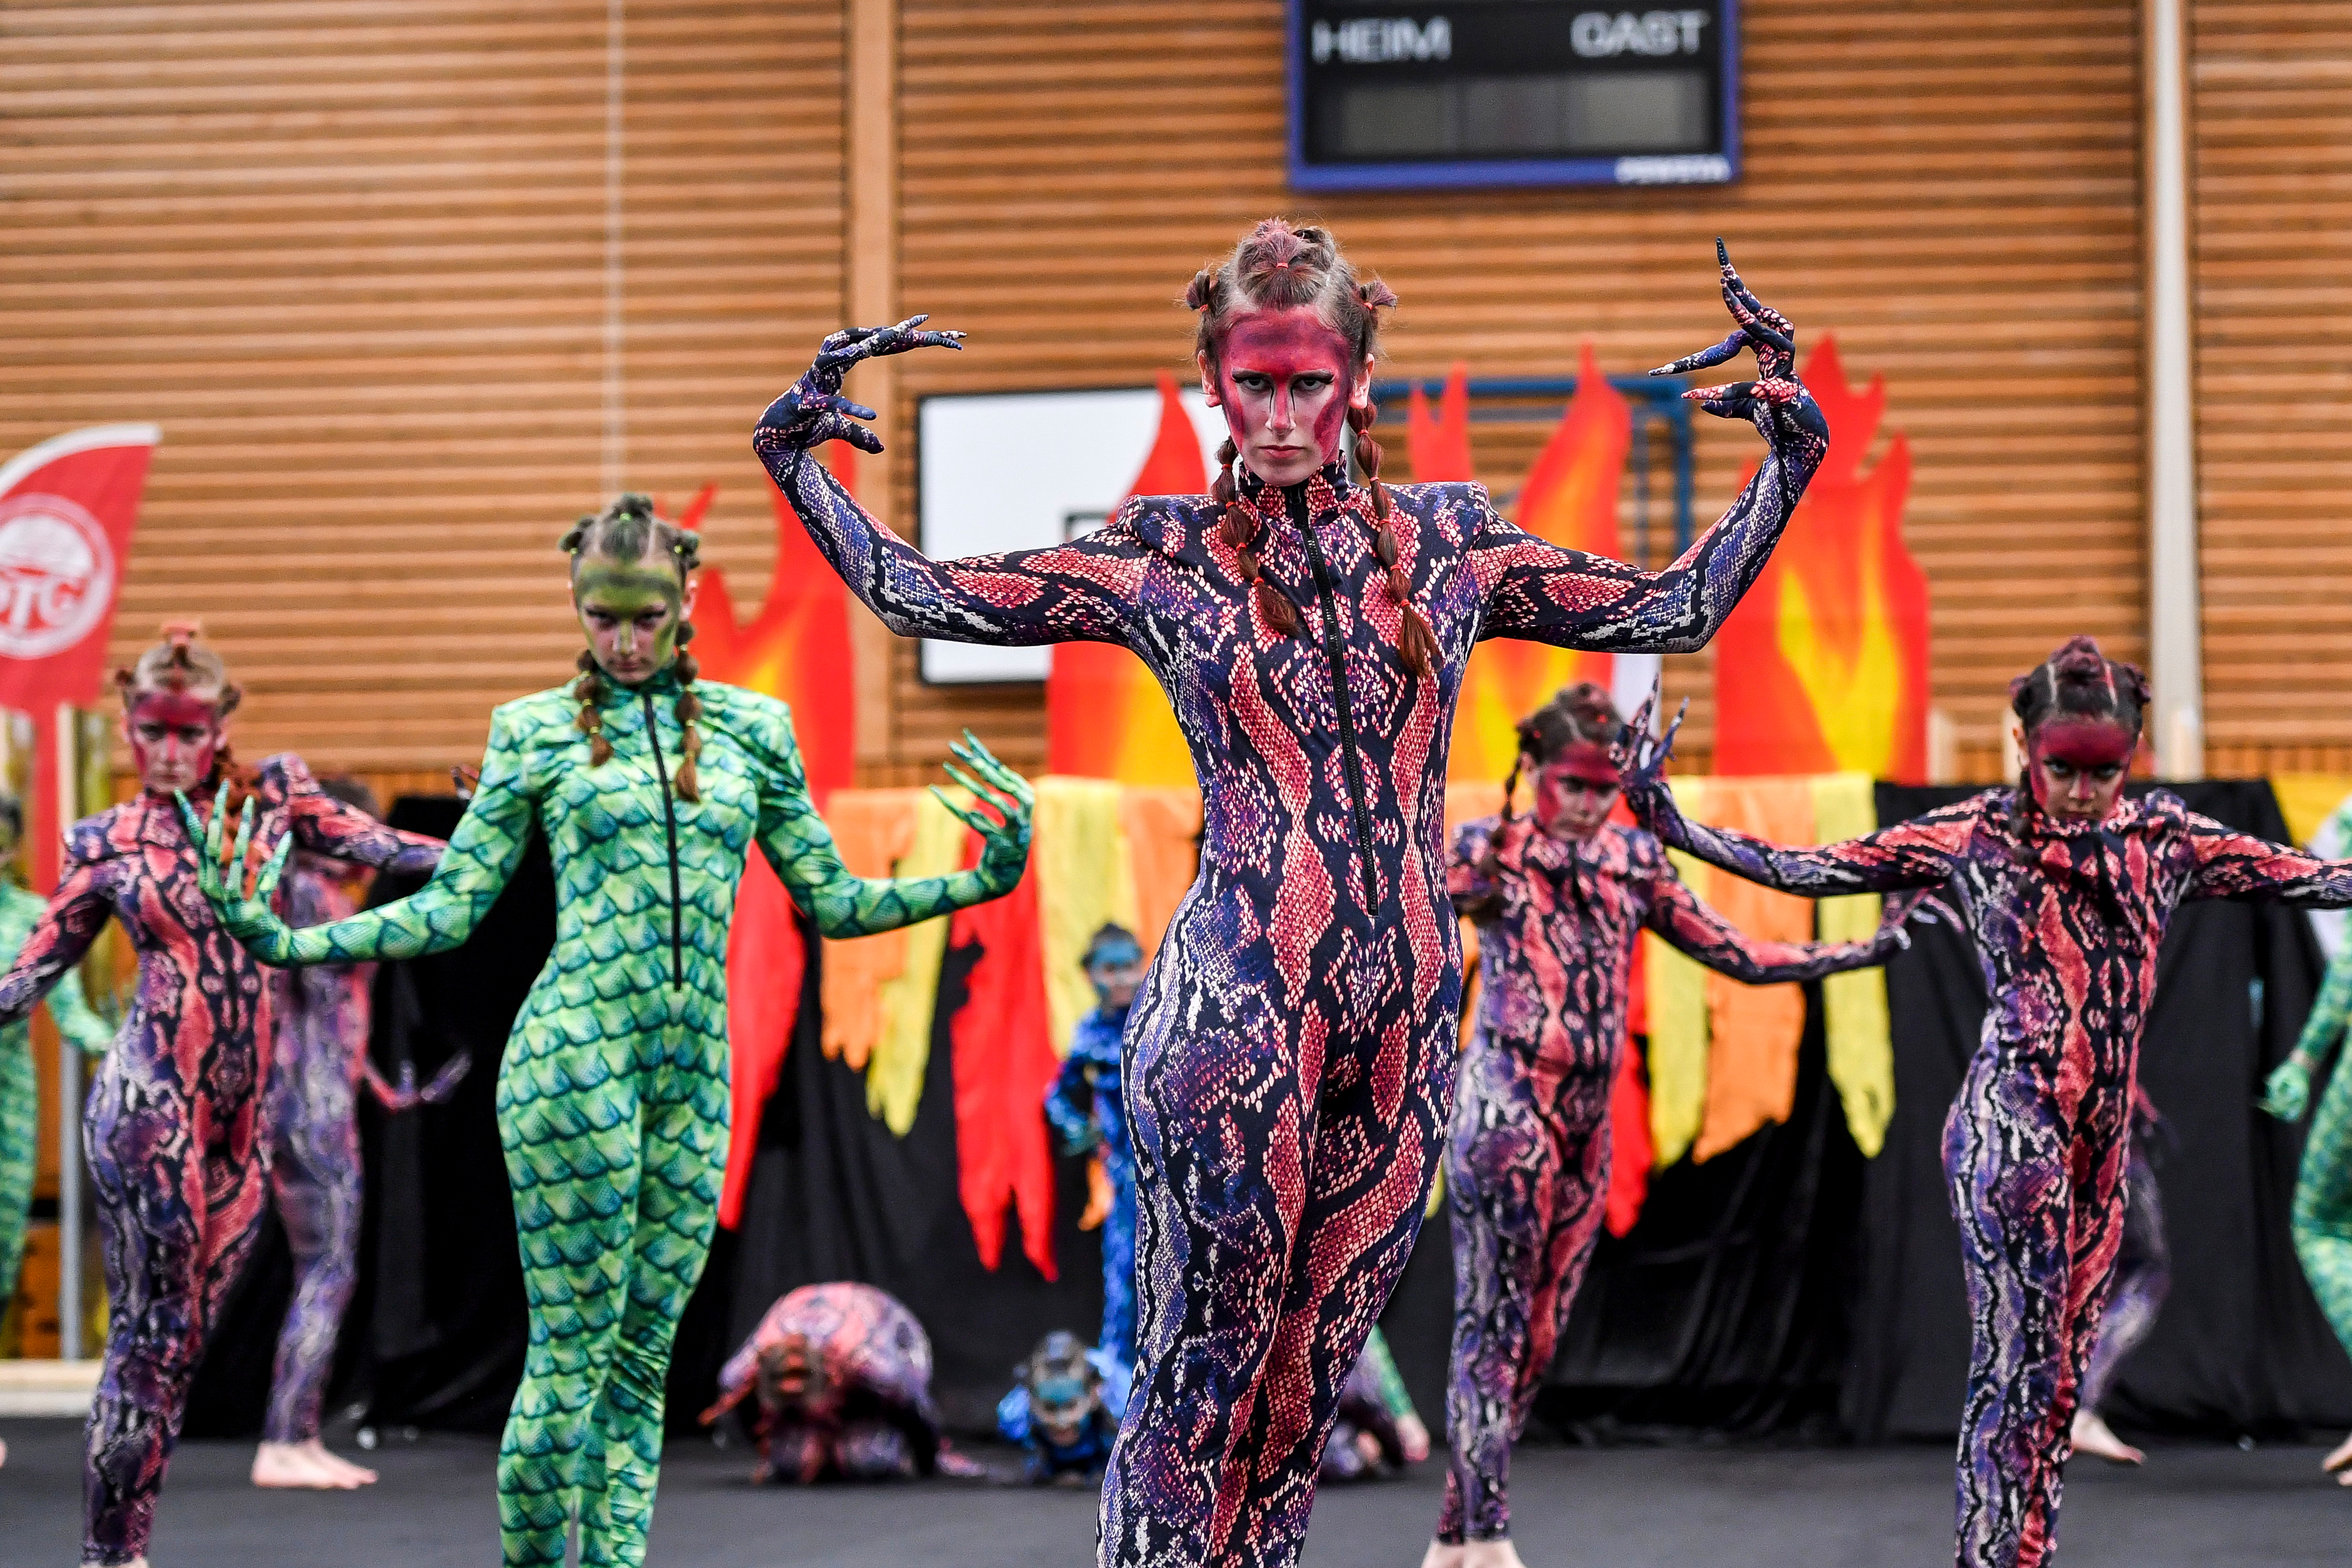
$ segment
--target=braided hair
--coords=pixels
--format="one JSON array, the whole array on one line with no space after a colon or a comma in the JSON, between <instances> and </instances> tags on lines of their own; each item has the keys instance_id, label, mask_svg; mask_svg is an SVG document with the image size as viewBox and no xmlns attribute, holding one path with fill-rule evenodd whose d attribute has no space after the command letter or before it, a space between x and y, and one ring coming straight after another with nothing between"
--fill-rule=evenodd
<instances>
[{"instance_id":1,"label":"braided hair","mask_svg":"<svg viewBox=\"0 0 2352 1568\"><path fill-rule=\"evenodd\" d=\"M1616 739L1623 722L1607 691L1594 683L1586 682L1557 691L1551 700L1519 721L1516 728L1518 744L1504 783L1505 794L1497 829L1490 837L1479 867L1481 875L1493 882L1504 873L1501 848L1508 828L1515 820L1515 793L1524 768L1530 762L1539 768L1579 742L1606 746ZM1499 904L1499 893L1467 912L1476 917L1490 914Z\"/></svg>"},{"instance_id":2,"label":"braided hair","mask_svg":"<svg viewBox=\"0 0 2352 1568\"><path fill-rule=\"evenodd\" d=\"M574 575L583 556L635 564L656 553L667 556L677 570L682 588L699 563L699 535L658 516L649 496L625 492L598 514L583 517L562 537L559 547L569 555ZM678 649L674 666L680 688L674 711L684 733L674 783L679 799L693 802L699 800L696 764L702 745L696 722L703 711L693 687L699 667L687 648L696 631L690 622L682 622L677 633ZM581 707L574 726L591 739L590 767L599 767L613 756L598 705L608 690L607 681L592 651L583 649L576 664L580 674L572 687Z\"/></svg>"},{"instance_id":3,"label":"braided hair","mask_svg":"<svg viewBox=\"0 0 2352 1568\"><path fill-rule=\"evenodd\" d=\"M2095 639L2080 634L2071 639L2041 664L2011 683L2011 705L2027 736L2055 714L2110 721L2137 734L2151 696L2145 674L2136 664L2106 660Z\"/></svg>"},{"instance_id":4,"label":"braided hair","mask_svg":"<svg viewBox=\"0 0 2352 1568\"><path fill-rule=\"evenodd\" d=\"M1379 279L1360 277L1328 230L1272 217L1260 222L1223 263L1200 269L1185 290L1184 304L1200 315L1195 348L1213 368L1218 364L1220 346L1234 317L1246 310L1309 307L1350 346L1350 369L1376 356L1380 311L1397 303L1396 295ZM1383 448L1369 434L1378 411L1369 404L1347 409L1354 457L1370 487L1374 530L1372 549L1400 615L1399 654L1409 671L1423 677L1433 674L1439 649L1431 623L1412 598L1410 580L1399 563L1400 549L1391 519L1393 505L1380 474ZM1299 627L1295 605L1262 574L1255 551L1261 522L1253 509L1238 503L1232 470L1239 453L1230 438L1218 448L1221 470L1212 493L1223 508L1219 535L1234 552L1241 578L1253 589L1261 616L1279 635L1293 635Z\"/></svg>"}]
</instances>

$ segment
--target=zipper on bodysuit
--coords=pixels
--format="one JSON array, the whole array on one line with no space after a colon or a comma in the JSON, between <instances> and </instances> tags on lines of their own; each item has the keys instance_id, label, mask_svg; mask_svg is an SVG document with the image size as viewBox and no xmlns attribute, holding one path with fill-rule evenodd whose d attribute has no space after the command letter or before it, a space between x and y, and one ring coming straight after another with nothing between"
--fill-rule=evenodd
<instances>
[{"instance_id":1,"label":"zipper on bodysuit","mask_svg":"<svg viewBox=\"0 0 2352 1568\"><path fill-rule=\"evenodd\" d=\"M656 779L661 792L667 831L672 914L673 989L683 989L682 946L682 900L677 821L669 779L659 746L657 727L651 693L643 693L641 697Z\"/></svg>"},{"instance_id":2,"label":"zipper on bodysuit","mask_svg":"<svg viewBox=\"0 0 2352 1568\"><path fill-rule=\"evenodd\" d=\"M1343 771L1350 794L1353 819L1359 841L1359 858L1368 908L1378 905L1371 863L1372 845L1370 819L1366 800L1363 769L1357 742L1341 642L1337 622L1336 597L1329 570L1307 512L1303 486L1286 490L1285 500L1291 517L1303 535L1319 595L1325 650L1328 664L1340 736Z\"/></svg>"}]
</instances>

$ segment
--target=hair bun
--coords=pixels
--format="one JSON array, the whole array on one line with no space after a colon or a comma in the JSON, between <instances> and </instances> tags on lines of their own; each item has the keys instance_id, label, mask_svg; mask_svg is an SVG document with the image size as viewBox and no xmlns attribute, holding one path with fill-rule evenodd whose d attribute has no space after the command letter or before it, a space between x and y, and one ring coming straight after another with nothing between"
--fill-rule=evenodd
<instances>
[{"instance_id":1,"label":"hair bun","mask_svg":"<svg viewBox=\"0 0 2352 1568\"><path fill-rule=\"evenodd\" d=\"M1377 277L1359 281L1358 297L1367 308L1374 309L1391 308L1398 305L1398 296L1382 281Z\"/></svg>"},{"instance_id":2,"label":"hair bun","mask_svg":"<svg viewBox=\"0 0 2352 1568\"><path fill-rule=\"evenodd\" d=\"M1218 268L1212 267L1202 267L1187 286L1183 298L1187 308L1197 311L1208 308L1213 301L1218 279Z\"/></svg>"}]
</instances>

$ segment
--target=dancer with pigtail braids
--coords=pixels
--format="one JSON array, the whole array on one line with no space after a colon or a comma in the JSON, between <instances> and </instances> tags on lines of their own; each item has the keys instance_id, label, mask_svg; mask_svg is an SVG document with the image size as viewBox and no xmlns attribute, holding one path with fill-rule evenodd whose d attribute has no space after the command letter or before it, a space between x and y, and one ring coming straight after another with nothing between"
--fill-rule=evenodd
<instances>
[{"instance_id":1,"label":"dancer with pigtail braids","mask_svg":"<svg viewBox=\"0 0 2352 1568\"><path fill-rule=\"evenodd\" d=\"M1103 1490L1102 1563L1286 1568L1301 1551L1320 1455L1342 1388L1410 1253L1447 1123L1463 972L1442 870L1445 758L1465 660L1481 637L1520 637L1576 648L1665 652L1702 647L1756 577L1827 447L1826 425L1795 377L1791 329L1749 292L1718 251L1731 335L1670 372L1757 355L1759 379L1690 394L1710 413L1751 421L1767 441L1759 470L1722 519L1666 570L1654 572L1546 543L1503 520L1476 485L1387 486L1369 431L1379 316L1395 296L1349 264L1328 231L1269 219L1192 281L1184 298L1199 318L1194 363L1232 437L1213 495L1134 499L1100 531L1051 549L934 563L873 520L809 454L835 438L881 450L843 381L861 360L961 341L909 321L833 334L810 371L759 420L753 446L849 589L900 635L1005 645L1097 640L1131 648L1166 689L1203 788L1201 873L1172 922L1127 1024L1122 1082L1138 1164L1139 1363L1133 1394ZM1353 445L1370 479L1349 476Z\"/></svg>"},{"instance_id":2,"label":"dancer with pigtail braids","mask_svg":"<svg viewBox=\"0 0 2352 1568\"><path fill-rule=\"evenodd\" d=\"M1507 1508L1510 1448L1526 1423L1596 1242L1606 1206L1611 1152L1610 1103L1623 1045L1633 945L1647 928L1697 961L1749 985L1800 981L1880 963L1905 945L1906 905L1892 903L1872 941L1801 946L1749 938L1690 894L1651 834L1608 822L1620 786L1610 747L1622 724L1605 692L1590 683L1565 689L1521 722L1501 815L1462 824L1454 841L1446 883L1456 910L1476 920L1484 991L1459 1073L1445 1170L1455 1275L1455 1312L1447 1406L1450 1466L1439 1524L1423 1568L1519 1568ZM1535 778L1531 817L1516 817L1513 801L1523 769Z\"/></svg>"},{"instance_id":3,"label":"dancer with pigtail braids","mask_svg":"<svg viewBox=\"0 0 2352 1568\"><path fill-rule=\"evenodd\" d=\"M1974 1343L1958 1455L1957 1560L1962 1568L2033 1568L2052 1558L2073 1418L2107 1301L2125 1217L2139 1042L2156 987L2158 947L2173 911L2189 898L2275 899L2304 907L2352 907L2352 861L2328 861L2236 831L2189 810L2167 790L2122 798L2149 694L2137 669L2105 659L2093 639L2077 636L2011 688L2027 753L2021 780L1843 844L1791 849L1683 819L1662 776L1671 743L1648 739L1643 711L1616 748L1633 810L1664 842L1765 885L1811 897L1947 886L1972 932L1990 998L1980 1044L1947 1124L1943 1155L1959 1228Z\"/></svg>"},{"instance_id":4,"label":"dancer with pigtail braids","mask_svg":"<svg viewBox=\"0 0 2352 1568\"><path fill-rule=\"evenodd\" d=\"M0 1026L19 1021L79 965L110 915L121 922L139 959L133 1002L90 1087L83 1114L84 1145L101 1233L109 1308L105 1357L88 1423L85 1564L144 1563L153 1511L205 1339L256 1238L266 1192L259 1122L269 1014L258 966L221 927L198 887L197 851L173 804L175 793L216 800L242 783L247 812L269 839L360 864L422 872L440 855L440 841L396 831L323 794L299 757L272 756L242 779L232 768L226 726L242 695L193 623L176 622L115 682L124 703L123 731L142 785L141 795L68 828L60 882L0 986Z\"/></svg>"},{"instance_id":5,"label":"dancer with pigtail braids","mask_svg":"<svg viewBox=\"0 0 2352 1568\"><path fill-rule=\"evenodd\" d=\"M560 1564L576 1517L583 1565L642 1563L657 1478L670 1343L712 1241L730 1114L725 969L730 922L747 850L755 842L819 932L838 938L892 929L999 896L1015 883L1027 860L1031 790L967 735L948 770L984 806L949 806L982 837L977 868L931 879L866 880L848 873L811 800L785 706L741 688L698 681L688 641L698 543L630 494L564 535L573 601L589 645L576 680L498 708L478 784L436 876L418 894L348 919L292 931L269 908L284 847L243 890L249 823L240 828L229 873L219 863L225 817L212 814L202 883L226 926L269 963L285 966L411 957L459 946L500 894L535 829L549 843L558 892L556 942L518 1018L500 1066L497 1097L531 1322L525 1365L500 1448L499 1493L504 1563L514 1568Z\"/></svg>"}]
</instances>

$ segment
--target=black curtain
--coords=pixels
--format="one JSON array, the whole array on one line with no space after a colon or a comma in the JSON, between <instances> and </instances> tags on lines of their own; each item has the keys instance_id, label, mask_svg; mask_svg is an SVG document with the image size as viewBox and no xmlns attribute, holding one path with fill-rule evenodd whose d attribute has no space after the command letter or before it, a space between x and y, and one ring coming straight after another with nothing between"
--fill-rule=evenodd
<instances>
[{"instance_id":1,"label":"black curtain","mask_svg":"<svg viewBox=\"0 0 2352 1568\"><path fill-rule=\"evenodd\" d=\"M1898 1101L1884 1153L1866 1162L1853 1143L1824 1065L1819 1011L1811 994L1791 1116L1710 1161L1659 1173L1634 1230L1601 1242L1538 1406L1540 1417L1597 1435L1659 1427L1949 1439L1960 1404L1968 1346L1957 1250L1940 1170L1940 1131L1982 1016L1981 979L1966 939L1931 926L1888 969ZM2302 1135L2252 1109L2260 1078L2289 1048L2315 992L2319 963L2303 915L2273 906L2195 904L2175 920L2143 1061L2150 1092L2173 1123L2179 1146L2161 1175L2175 1255L2174 1293L2152 1339L2124 1369L2114 1412L2138 1426L2235 1433L2352 1424L2352 1369L2318 1315L2287 1244L2286 1215ZM1055 1327L1089 1333L1099 1320L1099 1242L1074 1224L1085 1199L1082 1162L1061 1162L1054 1282L1037 1273L1009 1228L999 1270L983 1270L958 1195L950 1020L962 1001L972 953L948 956L919 1112L902 1139L867 1112L864 1078L820 1053L814 942L798 1030L761 1125L740 1232L722 1233L678 1333L668 1400L673 1428L686 1428L709 1399L718 1367L777 1296L807 1281L861 1279L898 1294L932 1334L940 1405L955 1427L983 1429L1016 1361ZM374 1051L388 1073L412 1060L422 1078L459 1047L472 1051L475 1070L450 1104L364 1121L370 1194L361 1299L345 1328L346 1392L365 1391L376 1423L496 1431L520 1372L525 1317L491 1096L503 1038L552 936L553 893L544 854L537 851L466 948L379 974ZM261 1253L217 1338L200 1388L206 1431L257 1428L287 1276L281 1243ZM1451 1251L1442 1214L1428 1223L1382 1322L1423 1416L1439 1427L1451 1318ZM2183 785L2192 807L2268 838L2285 835L2267 784ZM1880 787L1881 821L1918 814L1967 791ZM418 800L395 808L396 824L445 834L456 822L456 801Z\"/></svg>"}]
</instances>

